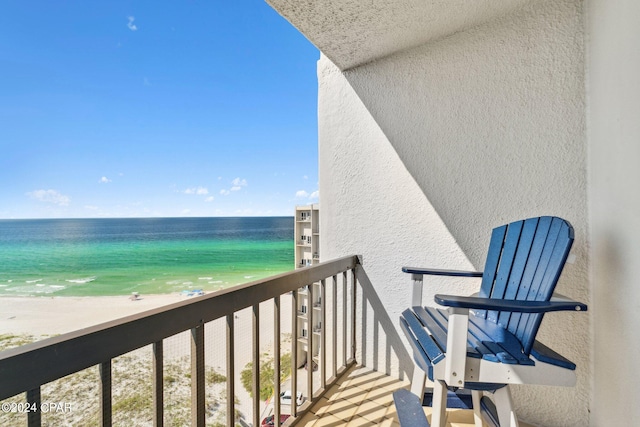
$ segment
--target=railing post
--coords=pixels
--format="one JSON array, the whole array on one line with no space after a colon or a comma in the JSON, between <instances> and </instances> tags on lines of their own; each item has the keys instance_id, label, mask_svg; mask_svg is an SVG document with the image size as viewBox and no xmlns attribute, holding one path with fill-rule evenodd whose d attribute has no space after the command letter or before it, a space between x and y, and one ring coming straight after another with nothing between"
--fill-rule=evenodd
<instances>
[{"instance_id":1,"label":"railing post","mask_svg":"<svg viewBox=\"0 0 640 427\"><path fill-rule=\"evenodd\" d=\"M338 329L337 322L337 312L338 308L337 301L337 290L338 284L337 277L335 274L332 278L333 278L332 297L333 310L332 311L332 326L333 330L332 337L332 378L336 379L337 375L337 333Z\"/></svg>"},{"instance_id":2,"label":"railing post","mask_svg":"<svg viewBox=\"0 0 640 427\"><path fill-rule=\"evenodd\" d=\"M204 323L191 329L191 421L192 427L204 427L206 418L205 407L205 382L204 337Z\"/></svg>"},{"instance_id":3,"label":"railing post","mask_svg":"<svg viewBox=\"0 0 640 427\"><path fill-rule=\"evenodd\" d=\"M101 427L111 427L112 423L112 381L111 360L108 361L104 362L99 365L101 388L101 403L100 407L101 411Z\"/></svg>"},{"instance_id":4,"label":"railing post","mask_svg":"<svg viewBox=\"0 0 640 427\"><path fill-rule=\"evenodd\" d=\"M351 357L352 361L356 361L356 296L357 292L356 281L356 272L355 268L351 270L352 294L352 310L351 317L352 315L351 332L351 336L352 340L351 345Z\"/></svg>"},{"instance_id":5,"label":"railing post","mask_svg":"<svg viewBox=\"0 0 640 427\"><path fill-rule=\"evenodd\" d=\"M41 427L41 390L39 386L38 388L31 390L27 391L26 394L27 402L29 406L30 410L28 413L28 427Z\"/></svg>"},{"instance_id":6,"label":"railing post","mask_svg":"<svg viewBox=\"0 0 640 427\"><path fill-rule=\"evenodd\" d=\"M322 279L320 287L320 306L321 310L320 317L320 347L319 356L320 386L323 391L326 387L326 344L326 279Z\"/></svg>"},{"instance_id":7,"label":"railing post","mask_svg":"<svg viewBox=\"0 0 640 427\"><path fill-rule=\"evenodd\" d=\"M153 344L153 395L154 417L154 427L164 427L163 408L164 397L163 392L163 387L164 383L163 378L163 341L159 341Z\"/></svg>"},{"instance_id":8,"label":"railing post","mask_svg":"<svg viewBox=\"0 0 640 427\"><path fill-rule=\"evenodd\" d=\"M291 390L292 396L296 396L297 392L297 374L298 362L297 355L298 333L298 290L294 290L292 293L292 329L291 356L292 360L291 367ZM293 418L297 415L297 405L291 405L290 413Z\"/></svg>"},{"instance_id":9,"label":"railing post","mask_svg":"<svg viewBox=\"0 0 640 427\"><path fill-rule=\"evenodd\" d=\"M347 296L347 273L345 270L342 275L342 286L343 302L342 306L343 312L343 318L342 316L343 326L342 331L343 333L342 338L343 362L343 366L347 366L347 305L348 301Z\"/></svg>"},{"instance_id":10,"label":"railing post","mask_svg":"<svg viewBox=\"0 0 640 427\"><path fill-rule=\"evenodd\" d=\"M253 371L252 375L253 381L252 387L253 401L253 426L260 426L260 357L259 334L259 304L254 304L252 308L252 335Z\"/></svg>"},{"instance_id":11,"label":"railing post","mask_svg":"<svg viewBox=\"0 0 640 427\"><path fill-rule=\"evenodd\" d=\"M235 425L235 381L234 346L234 314L228 314L226 317L226 348L227 352L226 356L227 376L227 426L232 427Z\"/></svg>"},{"instance_id":12,"label":"railing post","mask_svg":"<svg viewBox=\"0 0 640 427\"><path fill-rule=\"evenodd\" d=\"M280 397L281 388L280 384L281 380L280 376L281 364L281 348L280 335L281 331L280 322L280 297L278 296L274 298L274 394L273 398L274 414L274 420L279 420L281 411L279 395Z\"/></svg>"},{"instance_id":13,"label":"railing post","mask_svg":"<svg viewBox=\"0 0 640 427\"><path fill-rule=\"evenodd\" d=\"M307 286L308 291L307 322L307 358L306 362L307 372L307 397L311 402L313 395L313 340L314 334L313 330L314 326L313 323L314 303L313 294L314 296L313 287L313 283ZM292 396L292 405L294 404L295 396Z\"/></svg>"}]
</instances>

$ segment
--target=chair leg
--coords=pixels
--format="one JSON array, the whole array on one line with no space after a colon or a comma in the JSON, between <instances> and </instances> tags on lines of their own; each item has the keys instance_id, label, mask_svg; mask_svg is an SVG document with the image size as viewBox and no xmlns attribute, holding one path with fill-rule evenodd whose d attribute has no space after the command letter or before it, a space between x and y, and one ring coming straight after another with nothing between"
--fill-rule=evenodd
<instances>
[{"instance_id":1,"label":"chair leg","mask_svg":"<svg viewBox=\"0 0 640 427\"><path fill-rule=\"evenodd\" d=\"M448 390L445 382L441 380L436 380L434 383L433 397L432 404L432 412L431 427L445 427L446 417L446 412L447 394Z\"/></svg>"},{"instance_id":2,"label":"chair leg","mask_svg":"<svg viewBox=\"0 0 640 427\"><path fill-rule=\"evenodd\" d=\"M424 394L424 390L426 378L426 373L416 366L415 365L413 375L411 383L411 392L416 395L420 400L421 405L423 400Z\"/></svg>"},{"instance_id":3,"label":"chair leg","mask_svg":"<svg viewBox=\"0 0 640 427\"><path fill-rule=\"evenodd\" d=\"M481 399L483 395L483 391L472 390L472 400L474 415L474 427L482 427L484 426L481 413Z\"/></svg>"},{"instance_id":4,"label":"chair leg","mask_svg":"<svg viewBox=\"0 0 640 427\"><path fill-rule=\"evenodd\" d=\"M513 408L513 403L510 391L510 387L506 386L495 391L494 398L500 424L501 427L517 427L519 426L515 412Z\"/></svg>"}]
</instances>

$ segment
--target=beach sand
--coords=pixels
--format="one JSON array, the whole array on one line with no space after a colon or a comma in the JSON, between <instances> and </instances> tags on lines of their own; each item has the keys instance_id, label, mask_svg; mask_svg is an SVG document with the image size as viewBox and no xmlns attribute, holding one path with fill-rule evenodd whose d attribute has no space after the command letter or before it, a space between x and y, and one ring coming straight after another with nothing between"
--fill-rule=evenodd
<instances>
[{"instance_id":1,"label":"beach sand","mask_svg":"<svg viewBox=\"0 0 640 427\"><path fill-rule=\"evenodd\" d=\"M159 307L179 301L188 297L182 297L176 294L167 294L163 295L142 295L139 300L133 301L127 296L75 297L0 297L0 334L10 333L17 334L30 334L36 336L62 334Z\"/></svg>"},{"instance_id":2,"label":"beach sand","mask_svg":"<svg viewBox=\"0 0 640 427\"><path fill-rule=\"evenodd\" d=\"M69 332L192 298L176 294L141 295L140 299L132 301L129 296L73 297L0 297L0 334L25 334L40 338ZM235 338L236 394L239 401L238 409L248 416L251 410L250 397L241 385L240 372L251 359L251 309L245 309L235 313ZM225 332L225 322L223 318L209 323L205 327L205 364L223 372L226 368ZM260 346L262 354L269 353L273 347L273 303L267 302L261 304L260 316ZM165 340L165 357L176 358L188 356L190 352L190 337L188 331ZM281 329L283 335L291 332L291 296L287 294L281 297ZM287 352L289 346L283 344L283 352Z\"/></svg>"}]
</instances>

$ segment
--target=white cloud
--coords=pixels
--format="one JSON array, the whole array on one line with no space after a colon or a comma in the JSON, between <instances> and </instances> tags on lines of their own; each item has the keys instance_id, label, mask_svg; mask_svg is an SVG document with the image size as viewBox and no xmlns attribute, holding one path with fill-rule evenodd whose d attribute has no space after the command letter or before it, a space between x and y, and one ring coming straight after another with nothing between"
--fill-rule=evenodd
<instances>
[{"instance_id":1,"label":"white cloud","mask_svg":"<svg viewBox=\"0 0 640 427\"><path fill-rule=\"evenodd\" d=\"M238 177L233 180L232 183L234 187L240 187L247 186L247 182L246 179L241 179Z\"/></svg>"},{"instance_id":2,"label":"white cloud","mask_svg":"<svg viewBox=\"0 0 640 427\"><path fill-rule=\"evenodd\" d=\"M231 182L233 186L228 190L224 189L220 191L220 194L224 195L228 195L231 191L232 192L238 191L242 189L242 187L246 187L248 184L246 179L242 179L238 177L239 178L236 178Z\"/></svg>"},{"instance_id":3,"label":"white cloud","mask_svg":"<svg viewBox=\"0 0 640 427\"><path fill-rule=\"evenodd\" d=\"M91 205L85 205L84 208L88 210L95 211L97 211L99 208L97 206Z\"/></svg>"},{"instance_id":4,"label":"white cloud","mask_svg":"<svg viewBox=\"0 0 640 427\"><path fill-rule=\"evenodd\" d=\"M146 77L144 77L143 80L143 85L146 86L151 86L151 84L148 78Z\"/></svg>"},{"instance_id":5,"label":"white cloud","mask_svg":"<svg viewBox=\"0 0 640 427\"><path fill-rule=\"evenodd\" d=\"M50 189L48 190L36 190L31 192L25 193L31 198L42 202L55 204L61 206L67 206L70 201L70 197L62 194L55 190Z\"/></svg>"},{"instance_id":6,"label":"white cloud","mask_svg":"<svg viewBox=\"0 0 640 427\"><path fill-rule=\"evenodd\" d=\"M185 194L192 195L207 195L209 192L207 188L203 187L193 187L191 188L186 189L182 192Z\"/></svg>"},{"instance_id":7,"label":"white cloud","mask_svg":"<svg viewBox=\"0 0 640 427\"><path fill-rule=\"evenodd\" d=\"M206 202L213 202L215 198L213 197L215 196L210 196L206 198L205 201Z\"/></svg>"},{"instance_id":8,"label":"white cloud","mask_svg":"<svg viewBox=\"0 0 640 427\"><path fill-rule=\"evenodd\" d=\"M295 197L299 199L317 199L319 196L319 192L318 190L314 191L310 194L306 191L304 190L300 190L295 193Z\"/></svg>"},{"instance_id":9,"label":"white cloud","mask_svg":"<svg viewBox=\"0 0 640 427\"><path fill-rule=\"evenodd\" d=\"M101 183L108 183L112 181L105 176L102 176L99 181Z\"/></svg>"},{"instance_id":10,"label":"white cloud","mask_svg":"<svg viewBox=\"0 0 640 427\"><path fill-rule=\"evenodd\" d=\"M304 175L303 178L304 180L308 180L308 176L306 175Z\"/></svg>"},{"instance_id":11,"label":"white cloud","mask_svg":"<svg viewBox=\"0 0 640 427\"><path fill-rule=\"evenodd\" d=\"M127 25L130 30L133 31L137 31L137 26L133 23L135 19L133 16L129 16Z\"/></svg>"}]
</instances>

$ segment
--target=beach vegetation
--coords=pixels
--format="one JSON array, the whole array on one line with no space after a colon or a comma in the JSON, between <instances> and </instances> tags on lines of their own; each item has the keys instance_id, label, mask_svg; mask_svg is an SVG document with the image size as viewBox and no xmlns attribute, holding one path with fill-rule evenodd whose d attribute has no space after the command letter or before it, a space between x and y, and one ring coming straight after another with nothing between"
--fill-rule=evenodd
<instances>
[{"instance_id":1,"label":"beach vegetation","mask_svg":"<svg viewBox=\"0 0 640 427\"><path fill-rule=\"evenodd\" d=\"M36 341L36 337L28 334L0 334L0 352L8 349L22 346Z\"/></svg>"},{"instance_id":2,"label":"beach vegetation","mask_svg":"<svg viewBox=\"0 0 640 427\"><path fill-rule=\"evenodd\" d=\"M151 392L146 392L138 393L128 396L122 398L116 401L112 406L112 410L117 413L123 411L135 413L145 410L148 408L150 408L153 400Z\"/></svg>"},{"instance_id":3,"label":"beach vegetation","mask_svg":"<svg viewBox=\"0 0 640 427\"><path fill-rule=\"evenodd\" d=\"M215 369L211 368L207 368L205 375L206 383L209 385L224 383L226 383L227 379L225 375L218 373Z\"/></svg>"},{"instance_id":4,"label":"beach vegetation","mask_svg":"<svg viewBox=\"0 0 640 427\"><path fill-rule=\"evenodd\" d=\"M113 425L150 425L153 408L151 346L134 351L113 359L112 363ZM98 367L94 366L43 385L41 391L43 401L68 402L72 404L72 412L43 414L43 422L47 425L80 425L90 427L100 425L100 376ZM191 421L191 399L190 358L186 356L164 358L164 417L166 426L180 426L189 425ZM226 425L226 376L211 367L206 367L205 374L207 410L207 426ZM0 348L10 348L36 341L42 338L28 335L14 334L1 334L0 339ZM26 424L24 414L8 412L0 412L0 427ZM20 394L2 401L2 403L25 403L25 393ZM235 421L243 418L242 413L236 408ZM240 404L239 399L234 395L236 405Z\"/></svg>"},{"instance_id":5,"label":"beach vegetation","mask_svg":"<svg viewBox=\"0 0 640 427\"><path fill-rule=\"evenodd\" d=\"M274 391L274 360L272 356L262 360L260 367L260 399L265 401L273 395ZM242 384L246 391L252 396L253 373L253 362L249 362L244 367L240 374ZM280 382L284 381L290 374L291 370L291 353L287 353L282 355L280 361Z\"/></svg>"}]
</instances>

